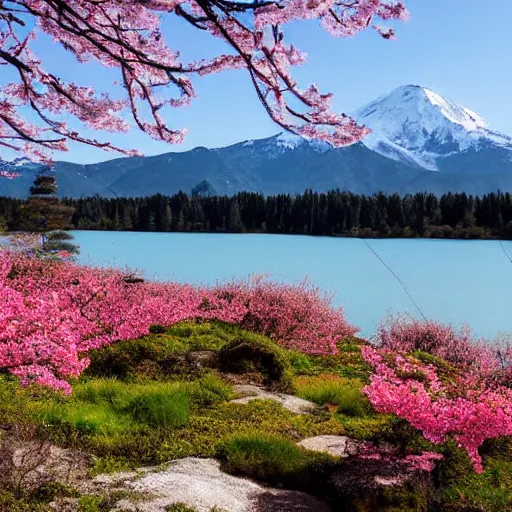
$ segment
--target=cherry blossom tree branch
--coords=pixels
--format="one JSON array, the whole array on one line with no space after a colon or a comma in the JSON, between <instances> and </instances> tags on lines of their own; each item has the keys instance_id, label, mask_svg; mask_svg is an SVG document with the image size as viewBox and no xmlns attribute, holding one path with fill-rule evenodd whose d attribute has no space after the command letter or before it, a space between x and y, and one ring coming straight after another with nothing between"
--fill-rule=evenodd
<instances>
[{"instance_id":1,"label":"cherry blossom tree branch","mask_svg":"<svg viewBox=\"0 0 512 512\"><path fill-rule=\"evenodd\" d=\"M69 140L128 154L137 153L82 135L67 127L65 118L71 116L87 127L105 132L125 132L130 129L129 118L142 130L155 139L173 143L181 142L187 130L171 128L165 107L185 107L196 95L192 78L231 69L247 69L259 99L269 116L283 129L305 137L322 139L335 146L350 145L369 132L344 114L334 113L330 108L331 94L320 94L316 84L302 89L291 75L291 68L304 62L307 56L286 42L282 26L294 20L316 19L335 37L350 37L372 26L385 39L394 38L394 30L376 26L375 20L407 20L408 14L404 4L396 0L356 0L349 2L330 0L264 0L260 1L212 0L0 0L0 65L16 70L17 80L0 86L0 146L25 153L32 159L50 162L53 151L66 151ZM106 67L115 69L120 73L123 98L117 101L105 93L99 93L92 88L65 81L46 70L44 63L33 51L32 46L42 33L48 35L82 62L95 61ZM226 43L227 52L208 59L182 63L179 51L169 48L161 31L162 18L172 15ZM293 98L293 107L287 103Z\"/></svg>"}]
</instances>

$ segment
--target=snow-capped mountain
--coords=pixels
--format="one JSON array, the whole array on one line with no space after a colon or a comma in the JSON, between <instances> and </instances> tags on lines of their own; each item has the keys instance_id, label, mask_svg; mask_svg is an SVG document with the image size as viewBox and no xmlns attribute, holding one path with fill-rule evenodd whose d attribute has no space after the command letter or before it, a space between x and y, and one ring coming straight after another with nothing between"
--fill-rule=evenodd
<instances>
[{"instance_id":1,"label":"snow-capped mountain","mask_svg":"<svg viewBox=\"0 0 512 512\"><path fill-rule=\"evenodd\" d=\"M415 164L430 170L440 170L442 159L465 152L493 148L504 149L512 152L512 138L492 131L482 117L468 109L455 103L424 87L409 85L398 88L355 111L352 115L358 122L369 127L373 132L362 141L368 148L390 158L406 163Z\"/></svg>"},{"instance_id":2,"label":"snow-capped mountain","mask_svg":"<svg viewBox=\"0 0 512 512\"><path fill-rule=\"evenodd\" d=\"M253 191L265 194L300 193L309 188L320 192L338 188L362 194L369 194L380 191L391 193L410 193L427 191L439 194L451 191L481 194L499 190L512 192L512 138L493 131L479 115L444 98L429 89L417 86L403 86L361 108L351 115L371 129L372 133L360 142L348 147L335 149L325 142L308 140L286 133L282 133L262 139L244 141L225 147L214 149L200 147L184 152L172 152L157 156L122 158L96 164L83 165L56 161L55 170L61 196L72 197L99 195L108 197L123 196L144 196L159 193L171 195L181 190L188 193L198 189L228 195L243 191ZM39 166L20 160L7 164L22 174L18 179L0 179L0 195L26 197Z\"/></svg>"}]
</instances>

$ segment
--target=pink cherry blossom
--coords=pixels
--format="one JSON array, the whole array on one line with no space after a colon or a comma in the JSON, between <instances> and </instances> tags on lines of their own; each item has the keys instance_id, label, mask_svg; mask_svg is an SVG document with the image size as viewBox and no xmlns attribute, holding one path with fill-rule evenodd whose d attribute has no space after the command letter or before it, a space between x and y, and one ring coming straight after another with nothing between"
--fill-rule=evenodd
<instances>
[{"instance_id":1,"label":"pink cherry blossom","mask_svg":"<svg viewBox=\"0 0 512 512\"><path fill-rule=\"evenodd\" d=\"M465 326L457 330L451 326L434 321L422 321L411 317L404 316L396 318L390 317L380 324L376 339L377 345L385 349L398 352L412 352L416 350L423 351L442 358L452 363L465 365L483 371L496 369L497 363L494 349L484 340L474 339L469 328Z\"/></svg>"},{"instance_id":2,"label":"pink cherry blossom","mask_svg":"<svg viewBox=\"0 0 512 512\"><path fill-rule=\"evenodd\" d=\"M338 340L355 333L356 329L347 323L341 310L332 308L329 296L324 295L305 281L296 285L278 285L259 277L247 281L233 282L209 288L175 283L159 283L150 281L130 282L128 271L108 270L81 266L69 261L43 260L20 253L3 250L0 254L0 368L20 377L23 384L34 382L70 392L66 378L78 376L88 364L87 353L118 340L127 340L146 335L151 324L170 325L188 319L215 319L237 324L270 337L284 346L312 353L335 353Z\"/></svg>"},{"instance_id":3,"label":"pink cherry blossom","mask_svg":"<svg viewBox=\"0 0 512 512\"><path fill-rule=\"evenodd\" d=\"M426 439L436 444L442 443L451 436L466 450L477 472L483 471L481 455L477 451L486 439L512 435L512 389L496 383L485 374L479 375L474 373L471 368L465 365L460 367L448 378L441 379L438 369L432 365L422 363L412 356L389 351L384 349L376 349L368 346L363 348L363 357L374 370L370 383L363 390L372 404L378 412L394 414L406 420L415 428L421 431Z\"/></svg>"},{"instance_id":4,"label":"pink cherry blossom","mask_svg":"<svg viewBox=\"0 0 512 512\"><path fill-rule=\"evenodd\" d=\"M126 132L133 124L153 138L171 143L181 142L187 130L169 127L166 107L186 107L196 95L192 78L231 69L246 69L253 84L258 98L270 117L284 129L302 136L324 140L335 146L351 145L369 132L345 115L333 112L330 107L331 94L320 94L315 86L301 88L291 75L291 68L304 63L306 55L284 39L283 25L296 20L318 19L328 32L337 37L349 37L371 27L387 40L394 37L393 27L381 27L376 21L408 20L408 13L402 2L391 0L357 0L346 2L331 0L269 0L242 2L230 0L105 0L94 2L87 0L3 0L0 4L0 66L8 66L15 76L13 82L0 86L0 147L22 152L33 160L50 163L53 151L66 151L69 140L132 155L135 151L116 147L107 140L95 140L69 128L65 118L72 116L86 127L108 132ZM117 87L122 96L119 100L88 86L62 80L51 71L51 62L45 63L32 49L34 42L42 35L49 36L83 63L95 61L118 72ZM178 49L169 48L161 29L162 19L173 16L225 42L230 52L199 61L183 62ZM12 174L0 173L2 177L13 178Z\"/></svg>"}]
</instances>

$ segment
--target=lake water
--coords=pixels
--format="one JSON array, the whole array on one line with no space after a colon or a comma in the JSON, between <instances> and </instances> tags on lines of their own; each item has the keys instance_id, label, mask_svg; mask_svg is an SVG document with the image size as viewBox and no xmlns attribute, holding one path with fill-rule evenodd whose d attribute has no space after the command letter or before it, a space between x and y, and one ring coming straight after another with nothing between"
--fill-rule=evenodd
<instances>
[{"instance_id":1,"label":"lake water","mask_svg":"<svg viewBox=\"0 0 512 512\"><path fill-rule=\"evenodd\" d=\"M504 332L512 332L512 264L503 249L512 257L512 243L492 241L412 240L395 239L379 240L273 235L251 235L75 231L74 235L81 248L80 262L104 266L127 266L143 270L147 278L204 284L211 284L235 277L244 278L251 274L267 274L274 280L292 282L308 277L312 283L334 294L334 304L343 306L348 319L360 328L364 336L372 335L381 319L389 313L407 313L420 316L413 300L426 317L459 325L466 322L478 336L493 337ZM411 295L412 301L397 279L379 257L396 273Z\"/></svg>"}]
</instances>

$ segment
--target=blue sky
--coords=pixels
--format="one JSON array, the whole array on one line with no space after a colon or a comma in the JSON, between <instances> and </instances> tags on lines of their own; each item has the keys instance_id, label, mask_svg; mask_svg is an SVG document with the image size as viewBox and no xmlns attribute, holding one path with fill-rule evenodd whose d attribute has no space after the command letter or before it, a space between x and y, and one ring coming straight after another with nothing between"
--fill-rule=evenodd
<instances>
[{"instance_id":1,"label":"blue sky","mask_svg":"<svg viewBox=\"0 0 512 512\"><path fill-rule=\"evenodd\" d=\"M308 54L308 64L294 69L294 75L303 86L315 81L322 91L335 93L334 105L337 111L349 112L398 86L409 84L424 85L480 114L494 129L512 135L512 125L510 93L512 89L512 70L509 53L512 46L512 33L509 20L512 16L512 0L495 0L485 3L481 0L404 0L411 13L410 22L397 24L397 41L385 41L371 30L350 39L332 38L314 22L295 23L285 28L286 38ZM187 109L169 109L168 122L173 127L190 129L185 143L175 146L159 143L136 131L120 135L87 133L103 137L123 147L134 147L149 155L172 151L183 151L198 146L217 147L247 139L269 136L280 130L268 118L258 101L247 76L243 71L232 71L197 79L195 83L199 97ZM35 49L43 56L47 68L63 78L110 91L117 74L97 64L80 65L73 58L48 40L42 40ZM223 43L186 25L180 20L170 19L164 24L164 34L171 47L180 49L184 59L196 59L222 52ZM115 158L114 154L74 144L68 153L55 155L56 159L85 163Z\"/></svg>"}]
</instances>

